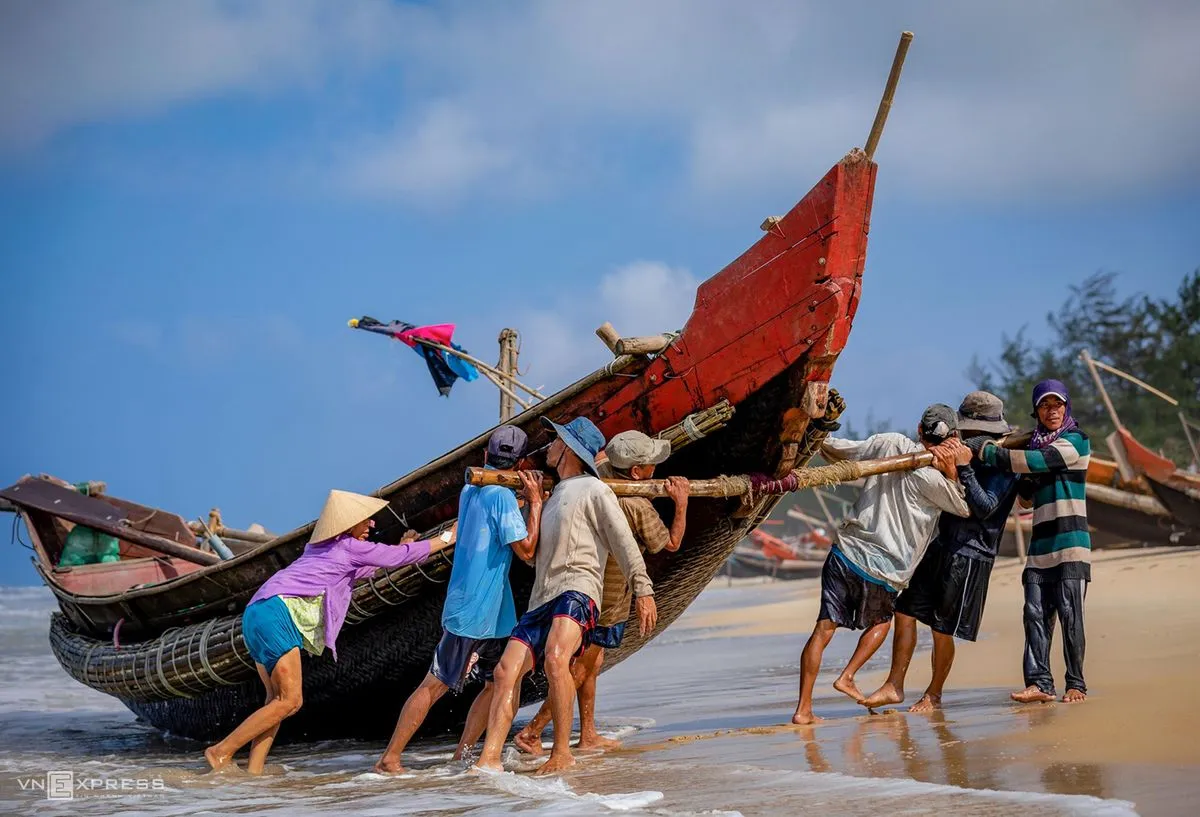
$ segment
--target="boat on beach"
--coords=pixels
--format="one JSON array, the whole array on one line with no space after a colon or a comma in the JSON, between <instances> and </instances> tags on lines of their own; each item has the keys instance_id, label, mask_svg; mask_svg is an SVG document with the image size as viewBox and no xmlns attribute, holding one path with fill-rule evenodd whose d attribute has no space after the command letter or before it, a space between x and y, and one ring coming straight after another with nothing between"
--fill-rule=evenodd
<instances>
[{"instance_id":1,"label":"boat on beach","mask_svg":"<svg viewBox=\"0 0 1200 817\"><path fill-rule=\"evenodd\" d=\"M785 215L764 221L763 234L744 254L699 286L692 312L681 333L663 337L657 351L623 355L512 419L538 448L550 440L540 420L589 416L607 436L633 427L653 434L696 425L694 418L723 404L733 411L724 427L691 441L661 467L661 474L708 478L729 473L782 474L808 461L822 437L808 422L825 412L833 366L846 344L860 298L876 166L864 152L856 149L840 161ZM197 546L196 532L178 515L102 493L89 495L59 481L32 476L0 492L24 521L39 573L60 604L51 622L50 643L63 668L78 681L116 697L146 722L177 735L206 740L223 734L261 703L261 686L241 638L240 612L266 578L301 555L313 526L311 522L263 543L247 543L225 560ZM400 704L423 677L441 632L440 615L453 554L450 550L425 563L382 572L356 586L346 629L339 640L339 659L304 656L304 708L284 724L281 739L376 738L387 735ZM670 625L720 569L738 542L767 516L779 496L694 501L689 506L688 535L680 551L647 558L659 607L658 631ZM453 523L465 468L481 463L489 431L374 492L390 504L375 520L378 541L395 542L409 527L429 535ZM59 566L66 539L76 525L119 539L121 559L111 563ZM457 727L472 696L447 696L428 721L430 730ZM527 605L533 570L516 563L511 577L519 611ZM646 643L633 627L605 664L614 666ZM534 678L523 691L523 702L538 700L544 692L544 679Z\"/></svg>"}]
</instances>

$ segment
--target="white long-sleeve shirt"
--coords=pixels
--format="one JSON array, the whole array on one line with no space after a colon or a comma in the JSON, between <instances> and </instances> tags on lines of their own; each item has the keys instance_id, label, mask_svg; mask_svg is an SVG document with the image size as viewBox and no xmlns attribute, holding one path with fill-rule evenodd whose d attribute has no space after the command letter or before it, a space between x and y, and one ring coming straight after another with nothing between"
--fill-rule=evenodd
<instances>
[{"instance_id":1,"label":"white long-sleeve shirt","mask_svg":"<svg viewBox=\"0 0 1200 817\"><path fill-rule=\"evenodd\" d=\"M653 595L653 589L638 545L615 495L609 487L591 475L580 475L558 482L542 511L540 534L535 561L535 579L529 604L531 611L569 590L583 592L599 606L602 596L604 567L611 553L638 597Z\"/></svg>"},{"instance_id":2,"label":"white long-sleeve shirt","mask_svg":"<svg viewBox=\"0 0 1200 817\"><path fill-rule=\"evenodd\" d=\"M869 476L850 514L839 525L836 532L837 547L851 562L865 573L899 591L906 586L936 532L940 511L946 511L965 518L970 514L962 488L933 467ZM829 438L822 444L822 453L829 461L877 459L923 451L924 447L899 433L876 434L861 442Z\"/></svg>"}]
</instances>

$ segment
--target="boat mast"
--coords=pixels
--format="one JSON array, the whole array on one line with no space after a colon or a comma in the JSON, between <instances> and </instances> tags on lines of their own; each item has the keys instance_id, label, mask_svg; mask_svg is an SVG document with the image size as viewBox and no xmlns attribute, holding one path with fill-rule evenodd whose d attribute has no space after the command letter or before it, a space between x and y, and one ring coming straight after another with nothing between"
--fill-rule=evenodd
<instances>
[{"instance_id":1,"label":"boat mast","mask_svg":"<svg viewBox=\"0 0 1200 817\"><path fill-rule=\"evenodd\" d=\"M510 383L515 377L518 370L517 360L518 356L518 333L513 329L504 327L499 336L500 354L497 369ZM513 393L500 390L499 421L505 423L516 415Z\"/></svg>"},{"instance_id":2,"label":"boat mast","mask_svg":"<svg viewBox=\"0 0 1200 817\"><path fill-rule=\"evenodd\" d=\"M864 151L868 159L872 160L880 139L889 114L896 89L908 49L913 39L913 33L905 30L901 35L889 76L879 107L865 146Z\"/></svg>"}]
</instances>

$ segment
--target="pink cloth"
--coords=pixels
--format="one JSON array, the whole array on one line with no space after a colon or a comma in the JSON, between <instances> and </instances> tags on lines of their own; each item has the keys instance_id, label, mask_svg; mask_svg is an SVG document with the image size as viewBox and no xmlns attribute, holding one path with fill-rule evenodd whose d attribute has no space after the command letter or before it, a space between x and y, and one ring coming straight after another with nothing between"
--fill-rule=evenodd
<instances>
[{"instance_id":1,"label":"pink cloth","mask_svg":"<svg viewBox=\"0 0 1200 817\"><path fill-rule=\"evenodd\" d=\"M416 337L435 342L445 346L450 346L455 328L455 324L441 324L435 325L421 326L406 330L395 335L396 339L414 348L417 343L412 339Z\"/></svg>"},{"instance_id":2,"label":"pink cloth","mask_svg":"<svg viewBox=\"0 0 1200 817\"><path fill-rule=\"evenodd\" d=\"M324 594L325 641L336 661L336 638L346 618L354 582L371 576L378 568L393 568L421 561L430 555L430 541L422 541L398 545L388 545L363 541L344 534L322 542L308 544L300 557L267 580L250 600L250 604L277 596L313 597Z\"/></svg>"}]
</instances>

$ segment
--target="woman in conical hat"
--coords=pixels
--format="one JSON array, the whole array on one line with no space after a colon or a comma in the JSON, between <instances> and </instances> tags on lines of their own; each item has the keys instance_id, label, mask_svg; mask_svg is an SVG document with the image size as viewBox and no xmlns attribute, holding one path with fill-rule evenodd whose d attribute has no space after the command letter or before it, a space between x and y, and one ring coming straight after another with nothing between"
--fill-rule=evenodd
<instances>
[{"instance_id":1,"label":"woman in conical hat","mask_svg":"<svg viewBox=\"0 0 1200 817\"><path fill-rule=\"evenodd\" d=\"M263 584L248 604L242 619L243 638L266 690L266 704L251 715L225 739L207 749L204 756L214 771L223 768L244 745L251 744L248 772L259 775L281 722L299 710L302 702L301 648L318 656L328 647L336 661L336 640L348 610L353 584L382 568L390 569L420 561L455 542L454 528L429 541L413 541L415 534L406 534L400 545L379 544L366 541L373 524L371 517L388 506L386 500L338 490L332 490L302 555Z\"/></svg>"}]
</instances>

